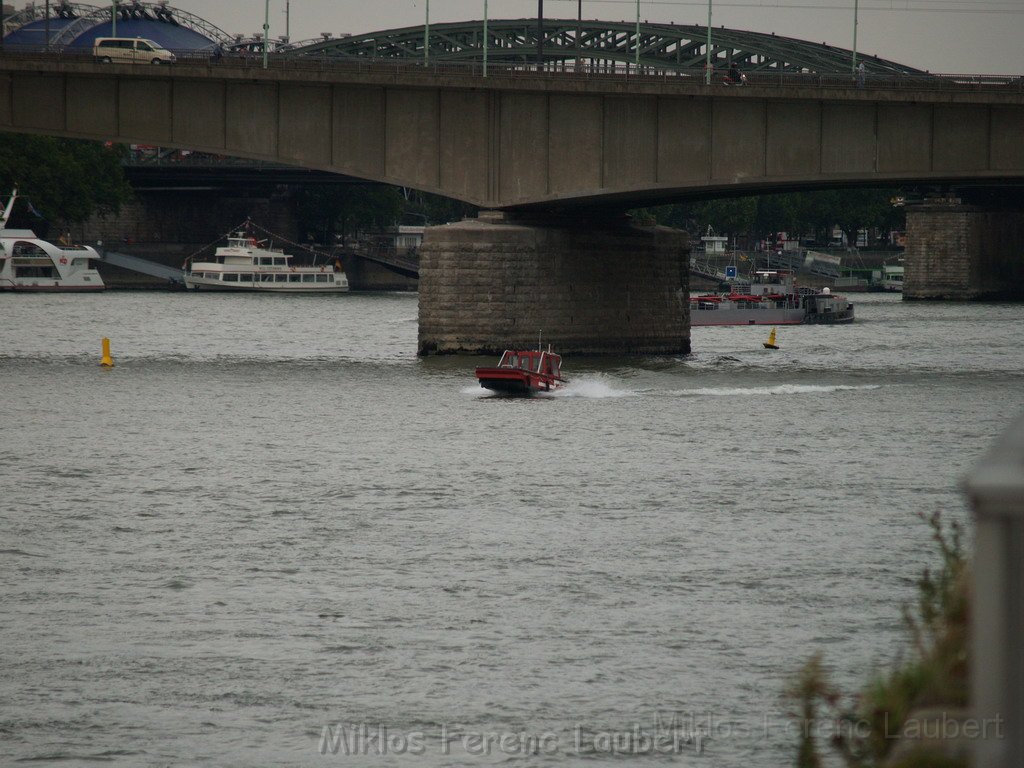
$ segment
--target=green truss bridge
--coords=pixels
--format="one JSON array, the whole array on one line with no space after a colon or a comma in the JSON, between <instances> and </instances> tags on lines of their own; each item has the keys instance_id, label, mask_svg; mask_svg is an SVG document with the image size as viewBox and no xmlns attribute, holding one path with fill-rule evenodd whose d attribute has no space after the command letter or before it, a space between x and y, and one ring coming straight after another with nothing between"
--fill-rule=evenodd
<instances>
[{"instance_id":1,"label":"green truss bridge","mask_svg":"<svg viewBox=\"0 0 1024 768\"><path fill-rule=\"evenodd\" d=\"M708 29L703 26L661 24L618 22L545 19L541 27L535 19L500 19L487 22L487 58L490 66L524 68L542 63L545 69L581 69L600 72L638 66L651 70L703 71L707 60ZM429 38L423 25L302 43L280 52L284 56L347 59L425 60L431 63L481 63L484 55L484 21L471 21L430 25ZM714 68L723 69L733 62L748 72L828 73L852 73L853 53L846 49L771 34L712 27L711 58ZM868 73L875 75L921 75L925 72L877 57L859 55Z\"/></svg>"}]
</instances>

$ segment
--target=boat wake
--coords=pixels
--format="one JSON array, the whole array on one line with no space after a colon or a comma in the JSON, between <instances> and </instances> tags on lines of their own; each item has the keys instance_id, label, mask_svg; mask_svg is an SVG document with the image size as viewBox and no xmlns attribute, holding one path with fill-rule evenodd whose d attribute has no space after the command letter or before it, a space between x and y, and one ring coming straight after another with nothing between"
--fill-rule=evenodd
<instances>
[{"instance_id":1,"label":"boat wake","mask_svg":"<svg viewBox=\"0 0 1024 768\"><path fill-rule=\"evenodd\" d=\"M681 396L710 396L715 397L748 396L796 395L826 393L849 391L864 391L878 389L881 385L817 385L784 384L768 387L729 387L701 388L675 391L670 394Z\"/></svg>"},{"instance_id":2,"label":"boat wake","mask_svg":"<svg viewBox=\"0 0 1024 768\"><path fill-rule=\"evenodd\" d=\"M563 387L549 393L543 393L547 397L570 397L594 399L602 399L628 397L636 395L634 391L619 389L615 387L605 378L598 376L587 376L572 379Z\"/></svg>"}]
</instances>

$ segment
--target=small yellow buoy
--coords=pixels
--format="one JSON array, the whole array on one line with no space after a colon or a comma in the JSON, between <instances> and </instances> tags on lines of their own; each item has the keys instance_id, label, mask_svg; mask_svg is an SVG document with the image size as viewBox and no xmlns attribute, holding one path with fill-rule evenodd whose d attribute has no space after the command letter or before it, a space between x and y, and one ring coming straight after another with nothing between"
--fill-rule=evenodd
<instances>
[{"instance_id":1,"label":"small yellow buoy","mask_svg":"<svg viewBox=\"0 0 1024 768\"><path fill-rule=\"evenodd\" d=\"M773 327L770 332L769 337L767 341L763 343L763 346L768 349L780 349L775 343L776 339L776 329L777 328Z\"/></svg>"},{"instance_id":2,"label":"small yellow buoy","mask_svg":"<svg viewBox=\"0 0 1024 768\"><path fill-rule=\"evenodd\" d=\"M115 366L110 354L110 342L109 338L102 338L102 357L100 362L100 366L106 368L111 368Z\"/></svg>"}]
</instances>

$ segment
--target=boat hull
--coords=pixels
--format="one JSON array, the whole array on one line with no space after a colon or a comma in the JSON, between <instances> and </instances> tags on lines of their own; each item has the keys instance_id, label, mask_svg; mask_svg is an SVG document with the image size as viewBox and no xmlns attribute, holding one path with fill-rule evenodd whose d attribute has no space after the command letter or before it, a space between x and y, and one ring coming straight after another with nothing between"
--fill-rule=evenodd
<instances>
[{"instance_id":1,"label":"boat hull","mask_svg":"<svg viewBox=\"0 0 1024 768\"><path fill-rule=\"evenodd\" d=\"M804 322L808 324L846 324L854 322L854 313L852 308L846 311L834 313L814 314L808 315Z\"/></svg>"},{"instance_id":2,"label":"boat hull","mask_svg":"<svg viewBox=\"0 0 1024 768\"><path fill-rule=\"evenodd\" d=\"M477 368L476 375L481 387L502 394L528 396L537 393L548 392L556 389L561 385L561 381L529 371L501 368Z\"/></svg>"},{"instance_id":3,"label":"boat hull","mask_svg":"<svg viewBox=\"0 0 1024 768\"><path fill-rule=\"evenodd\" d=\"M254 292L288 294L306 294L345 293L349 291L348 283L254 283L242 284L186 277L185 284L187 289L201 291L238 292L250 293Z\"/></svg>"},{"instance_id":4,"label":"boat hull","mask_svg":"<svg viewBox=\"0 0 1024 768\"><path fill-rule=\"evenodd\" d=\"M691 327L712 326L755 325L839 324L845 324L855 322L853 305L848 305L842 310L821 312L809 311L802 308L761 308L699 309L691 308Z\"/></svg>"},{"instance_id":5,"label":"boat hull","mask_svg":"<svg viewBox=\"0 0 1024 768\"><path fill-rule=\"evenodd\" d=\"M719 309L709 310L691 309L690 323L692 327L709 326L748 325L790 325L801 324L805 322L805 313L803 309L789 308L750 309L736 308L734 309Z\"/></svg>"},{"instance_id":6,"label":"boat hull","mask_svg":"<svg viewBox=\"0 0 1024 768\"><path fill-rule=\"evenodd\" d=\"M0 291L32 293L43 292L50 293L54 292L65 293L86 293L99 292L105 290L105 285L101 284L97 285L60 285L16 284L0 284Z\"/></svg>"}]
</instances>

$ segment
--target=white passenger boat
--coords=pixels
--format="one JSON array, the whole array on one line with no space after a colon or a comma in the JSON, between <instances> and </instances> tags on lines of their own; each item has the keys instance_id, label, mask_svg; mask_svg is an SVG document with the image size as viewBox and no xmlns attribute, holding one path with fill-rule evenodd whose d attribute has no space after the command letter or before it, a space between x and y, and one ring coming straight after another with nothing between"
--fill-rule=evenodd
<instances>
[{"instance_id":1,"label":"white passenger boat","mask_svg":"<svg viewBox=\"0 0 1024 768\"><path fill-rule=\"evenodd\" d=\"M218 247L209 261L194 261L186 265L184 281L187 288L195 290L242 291L256 291L286 293L332 293L349 291L349 287L346 275L337 263L333 266L291 266L292 257L281 250L268 247L245 233L240 232L228 237L226 246Z\"/></svg>"},{"instance_id":2,"label":"white passenger boat","mask_svg":"<svg viewBox=\"0 0 1024 768\"><path fill-rule=\"evenodd\" d=\"M6 225L18 196L15 188L3 212L0 221L0 290L9 291L43 292L75 292L103 290L105 286L93 262L101 257L94 249L87 246L58 245L39 239L31 229L8 229Z\"/></svg>"}]
</instances>

